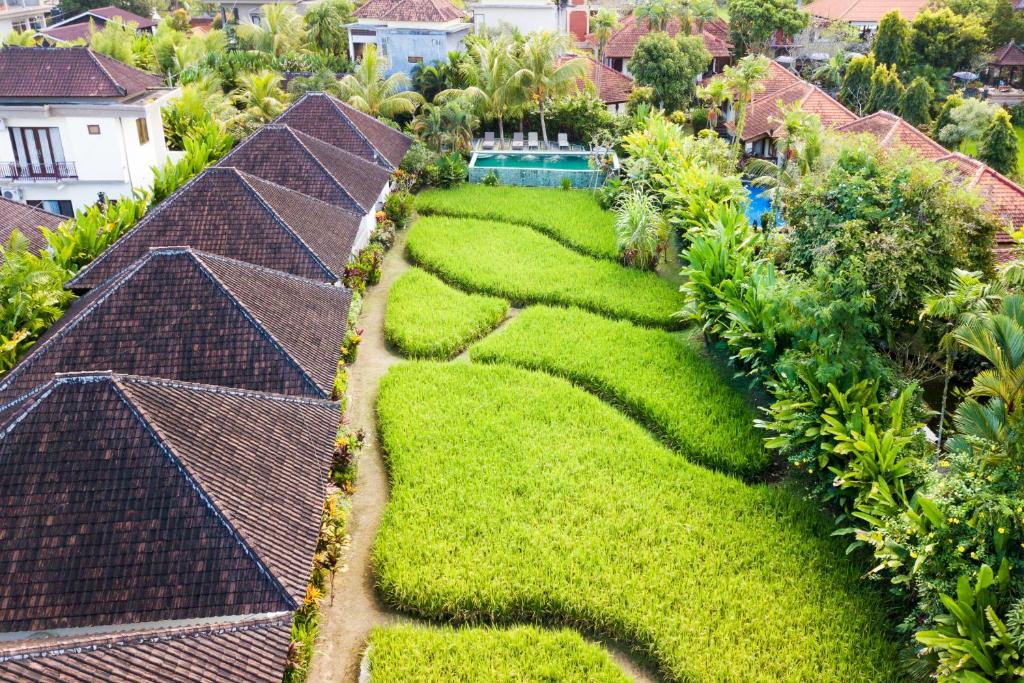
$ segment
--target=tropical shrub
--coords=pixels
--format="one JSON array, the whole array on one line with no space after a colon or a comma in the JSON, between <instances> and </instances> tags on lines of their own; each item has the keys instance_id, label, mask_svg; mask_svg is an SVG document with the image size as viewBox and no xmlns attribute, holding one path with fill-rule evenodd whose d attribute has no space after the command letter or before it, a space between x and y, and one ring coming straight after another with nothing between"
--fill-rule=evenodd
<instances>
[{"instance_id":1,"label":"tropical shrub","mask_svg":"<svg viewBox=\"0 0 1024 683\"><path fill-rule=\"evenodd\" d=\"M468 180L468 164L461 154L456 152L441 155L436 162L436 175L438 187L446 188L450 188Z\"/></svg>"},{"instance_id":2,"label":"tropical shrub","mask_svg":"<svg viewBox=\"0 0 1024 683\"><path fill-rule=\"evenodd\" d=\"M414 204L414 196L407 190L399 190L389 195L385 201L384 210L387 219L391 221L397 230L403 230L408 224L412 215Z\"/></svg>"},{"instance_id":3,"label":"tropical shrub","mask_svg":"<svg viewBox=\"0 0 1024 683\"><path fill-rule=\"evenodd\" d=\"M95 204L76 212L75 217L64 222L54 232L42 227L43 233L49 245L53 261L72 276L89 263L124 234L146 213L151 200L147 194L136 191L132 198L122 198L115 203Z\"/></svg>"}]
</instances>

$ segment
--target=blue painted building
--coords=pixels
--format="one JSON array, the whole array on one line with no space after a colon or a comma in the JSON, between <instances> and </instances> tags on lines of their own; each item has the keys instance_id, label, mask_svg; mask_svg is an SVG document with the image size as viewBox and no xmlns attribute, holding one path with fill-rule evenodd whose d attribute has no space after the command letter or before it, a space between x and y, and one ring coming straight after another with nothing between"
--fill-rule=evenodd
<instances>
[{"instance_id":1,"label":"blue painted building","mask_svg":"<svg viewBox=\"0 0 1024 683\"><path fill-rule=\"evenodd\" d=\"M419 63L430 64L445 60L449 51L460 49L461 41L472 31L472 24L467 22L464 12L446 0L369 0L354 12L356 21L348 26L350 58L359 61L367 44L375 44L380 56L387 59L387 76L397 72L409 74Z\"/></svg>"}]
</instances>

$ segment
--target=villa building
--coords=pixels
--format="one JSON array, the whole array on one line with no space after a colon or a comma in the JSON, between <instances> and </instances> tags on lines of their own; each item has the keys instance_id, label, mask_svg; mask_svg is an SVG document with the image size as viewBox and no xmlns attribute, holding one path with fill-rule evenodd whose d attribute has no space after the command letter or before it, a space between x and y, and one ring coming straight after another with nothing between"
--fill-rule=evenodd
<instances>
[{"instance_id":1,"label":"villa building","mask_svg":"<svg viewBox=\"0 0 1024 683\"><path fill-rule=\"evenodd\" d=\"M866 36L874 33L883 16L895 9L906 21L913 21L917 14L928 6L930 0L892 0L888 2L880 2L876 0L813 0L802 8L812 16L812 23L818 24L837 21L847 22L859 30Z\"/></svg>"},{"instance_id":2,"label":"villa building","mask_svg":"<svg viewBox=\"0 0 1024 683\"><path fill-rule=\"evenodd\" d=\"M12 31L24 31L45 28L48 16L57 6L56 0L1 0L0 5L0 36L6 35Z\"/></svg>"},{"instance_id":3,"label":"villa building","mask_svg":"<svg viewBox=\"0 0 1024 683\"><path fill-rule=\"evenodd\" d=\"M158 22L115 6L107 6L99 8L93 9L55 23L40 32L44 39L52 43L67 43L79 40L89 40L91 30L101 30L109 21L117 19L126 25L135 24L137 33L154 33Z\"/></svg>"},{"instance_id":4,"label":"villa building","mask_svg":"<svg viewBox=\"0 0 1024 683\"><path fill-rule=\"evenodd\" d=\"M619 27L607 42L604 52L605 64L615 70L630 75L629 64L641 39L651 33L649 22L631 15L621 19ZM732 61L732 46L728 41L728 26L721 20L706 21L699 30L695 23L693 33L702 37L705 47L712 56L712 61L706 75L710 76L721 72L724 67ZM665 33L674 38L680 33L682 27L679 18L673 18L667 24ZM596 48L596 39L589 35L585 43L592 48Z\"/></svg>"},{"instance_id":5,"label":"villa building","mask_svg":"<svg viewBox=\"0 0 1024 683\"><path fill-rule=\"evenodd\" d=\"M267 4L285 4L293 6L298 14L302 15L311 7L317 5L321 0L273 0L269 3L259 0L235 0L227 2L220 3L226 10L230 18L239 23L246 23L259 24L263 17L262 7Z\"/></svg>"},{"instance_id":6,"label":"villa building","mask_svg":"<svg viewBox=\"0 0 1024 683\"><path fill-rule=\"evenodd\" d=\"M578 40L584 40L589 32L589 24L592 8L589 0L564 0L560 2L553 2L549 0L480 0L466 6L472 17L472 22L477 31L514 29L524 34L537 31L548 31L556 33L570 33Z\"/></svg>"},{"instance_id":7,"label":"villa building","mask_svg":"<svg viewBox=\"0 0 1024 683\"><path fill-rule=\"evenodd\" d=\"M387 61L387 76L397 72L410 73L419 64L432 64L446 59L449 51L458 50L464 38L472 31L473 25L467 22L465 12L446 0L369 0L354 11L355 22L348 26L350 59L359 61L367 44L376 45L378 54Z\"/></svg>"},{"instance_id":8,"label":"villa building","mask_svg":"<svg viewBox=\"0 0 1024 683\"><path fill-rule=\"evenodd\" d=\"M589 57L584 57L587 69L587 78L593 86L596 95L607 107L611 113L625 113L628 100L635 84L632 78L621 72L617 71L606 65L600 64L595 60ZM572 55L564 55L559 58L559 63L564 63L576 58ZM581 91L586 90L589 86L587 81L579 80L578 87Z\"/></svg>"},{"instance_id":9,"label":"villa building","mask_svg":"<svg viewBox=\"0 0 1024 683\"><path fill-rule=\"evenodd\" d=\"M162 79L85 48L6 47L0 50L0 189L3 197L70 217L73 211L101 200L114 200L153 185L153 167L162 165L168 157L160 112L180 91L164 86Z\"/></svg>"}]
</instances>

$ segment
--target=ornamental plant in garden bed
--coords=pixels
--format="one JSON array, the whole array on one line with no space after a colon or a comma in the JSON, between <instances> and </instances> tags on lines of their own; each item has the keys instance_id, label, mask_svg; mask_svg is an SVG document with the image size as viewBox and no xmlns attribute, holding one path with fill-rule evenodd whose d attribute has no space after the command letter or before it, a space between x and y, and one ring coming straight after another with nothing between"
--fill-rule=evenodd
<instances>
[{"instance_id":1,"label":"ornamental plant in garden bed","mask_svg":"<svg viewBox=\"0 0 1024 683\"><path fill-rule=\"evenodd\" d=\"M410 231L407 245L408 253L415 262L450 283L465 289L498 296L520 304L544 303L556 305L577 306L606 315L627 318L641 324L672 328L682 325L674 315L682 306L683 299L673 286L651 273L627 269L615 263L583 256L524 226L480 220L427 217L417 221Z\"/></svg>"},{"instance_id":2,"label":"ornamental plant in garden bed","mask_svg":"<svg viewBox=\"0 0 1024 683\"><path fill-rule=\"evenodd\" d=\"M615 231L615 215L601 208L592 193L581 191L563 191L559 189L502 186L492 187L476 184L466 184L447 190L431 190L419 194L416 200L416 210L423 215L435 214L453 217L477 218L526 225L540 231L569 247L590 256L615 260L619 254Z\"/></svg>"},{"instance_id":3,"label":"ornamental plant in garden bed","mask_svg":"<svg viewBox=\"0 0 1024 683\"><path fill-rule=\"evenodd\" d=\"M493 297L467 294L454 289L422 270L414 268L402 275L394 284L389 292L384 325L386 339L393 344L406 356L445 359L464 348L470 342L489 332L503 319L509 308L506 301Z\"/></svg>"},{"instance_id":4,"label":"ornamental plant in garden bed","mask_svg":"<svg viewBox=\"0 0 1024 683\"><path fill-rule=\"evenodd\" d=\"M768 456L762 445L762 436L753 426L754 415L744 398L727 384L689 339L663 331L642 328L624 321L613 321L576 309L555 309L539 306L526 309L501 332L484 340L470 351L473 361L509 363L562 376L591 390L607 400L624 405L628 412L665 438L692 461L747 476L758 474L768 463Z\"/></svg>"},{"instance_id":5,"label":"ornamental plant in garden bed","mask_svg":"<svg viewBox=\"0 0 1024 683\"><path fill-rule=\"evenodd\" d=\"M583 640L578 633L568 630L546 630L533 627L518 627L507 629L479 628L451 629L401 625L374 629L370 636L369 665L373 683L407 683L419 681L561 681L567 683L626 683L629 679L622 673L604 650Z\"/></svg>"},{"instance_id":6,"label":"ornamental plant in garden bed","mask_svg":"<svg viewBox=\"0 0 1024 683\"><path fill-rule=\"evenodd\" d=\"M896 651L880 596L858 580L861 569L843 555L842 544L828 537L832 527L813 504L779 487L753 486L685 462L611 407L562 379L510 367L412 362L393 366L382 383L377 410L393 488L373 554L379 589L388 603L422 617L463 622L540 622L570 624L611 636L650 656L668 678L679 680L807 681L890 681L900 679Z\"/></svg>"}]
</instances>

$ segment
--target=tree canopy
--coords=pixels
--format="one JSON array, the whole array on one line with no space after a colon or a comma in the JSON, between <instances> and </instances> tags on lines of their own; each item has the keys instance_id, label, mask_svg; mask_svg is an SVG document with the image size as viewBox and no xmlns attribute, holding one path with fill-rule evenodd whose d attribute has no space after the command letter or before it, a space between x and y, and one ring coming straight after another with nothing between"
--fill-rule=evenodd
<instances>
[{"instance_id":1,"label":"tree canopy","mask_svg":"<svg viewBox=\"0 0 1024 683\"><path fill-rule=\"evenodd\" d=\"M695 80L707 67L712 57L706 50L700 37L682 36L675 41L665 33L657 32L648 35L640 40L630 64L630 70L638 84L653 88L655 101L662 107L670 111L684 108L693 98L695 91Z\"/></svg>"},{"instance_id":2,"label":"tree canopy","mask_svg":"<svg viewBox=\"0 0 1024 683\"><path fill-rule=\"evenodd\" d=\"M810 18L808 14L800 10L795 0L727 0L731 40L740 56L750 53L763 54L767 52L770 42L777 30L786 35L795 35L808 26Z\"/></svg>"}]
</instances>

